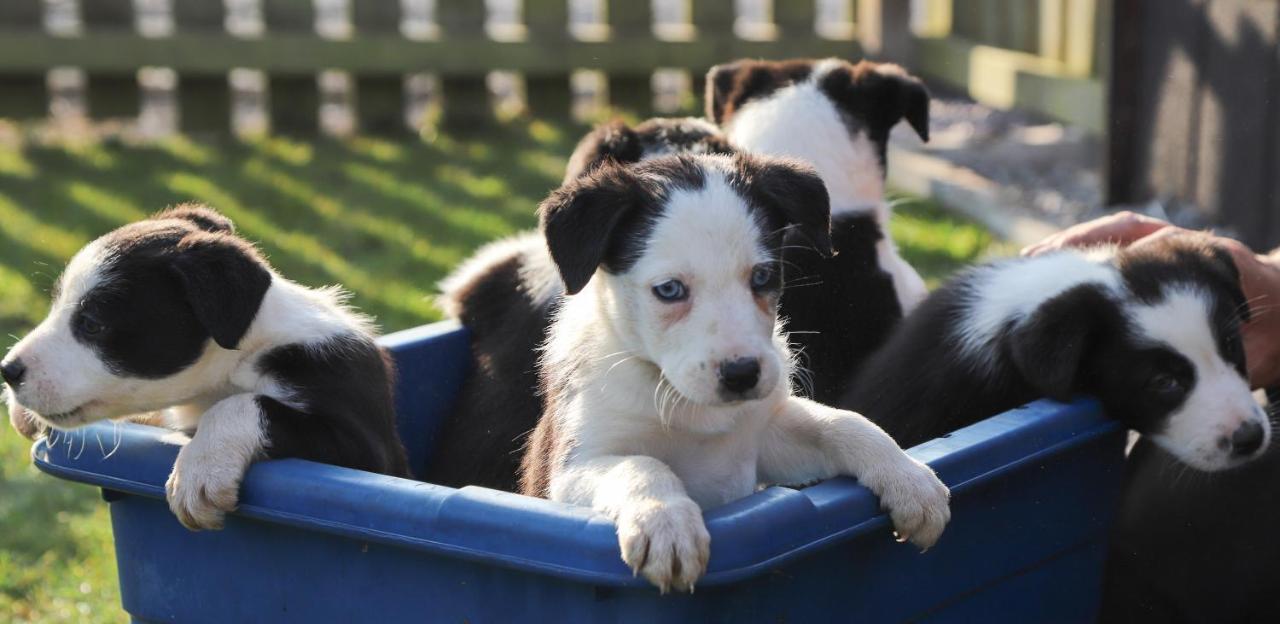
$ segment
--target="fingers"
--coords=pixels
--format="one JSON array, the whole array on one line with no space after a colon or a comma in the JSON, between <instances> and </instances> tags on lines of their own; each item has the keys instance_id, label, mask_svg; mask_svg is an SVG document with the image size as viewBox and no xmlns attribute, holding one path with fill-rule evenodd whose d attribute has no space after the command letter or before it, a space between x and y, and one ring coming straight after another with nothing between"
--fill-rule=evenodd
<instances>
[{"instance_id":1,"label":"fingers","mask_svg":"<svg viewBox=\"0 0 1280 624\"><path fill-rule=\"evenodd\" d=\"M1043 253L1064 248L1097 246L1107 244L1126 246L1163 229L1173 227L1168 222L1128 211L1123 211L1118 213L1073 226L1025 248L1020 252L1024 256L1034 256Z\"/></svg>"}]
</instances>

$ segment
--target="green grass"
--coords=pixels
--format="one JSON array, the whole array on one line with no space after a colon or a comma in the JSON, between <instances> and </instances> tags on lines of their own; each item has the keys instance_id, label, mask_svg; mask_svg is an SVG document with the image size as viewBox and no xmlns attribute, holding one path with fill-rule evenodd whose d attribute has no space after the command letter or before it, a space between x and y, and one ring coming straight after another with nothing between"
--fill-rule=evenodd
<instances>
[{"instance_id":1,"label":"green grass","mask_svg":"<svg viewBox=\"0 0 1280 624\"><path fill-rule=\"evenodd\" d=\"M84 145L40 145L15 139L0 145L0 334L15 339L36 324L46 312L48 290L66 260L83 244L114 227L176 203L200 200L234 218L242 234L258 243L281 272L308 286L342 283L354 292L354 304L377 317L384 330L398 330L440 318L430 301L435 282L480 243L534 225L534 206L559 181L565 161L582 128L522 120L473 138L440 135L430 142L367 139L298 141L278 138L247 142L196 142L179 138L157 144L131 145L111 141ZM106 505L95 490L46 477L29 465L28 443L6 427L0 427L0 612L15 621L122 621ZM931 281L993 250L992 236L920 199L900 198L893 230L905 256Z\"/></svg>"}]
</instances>

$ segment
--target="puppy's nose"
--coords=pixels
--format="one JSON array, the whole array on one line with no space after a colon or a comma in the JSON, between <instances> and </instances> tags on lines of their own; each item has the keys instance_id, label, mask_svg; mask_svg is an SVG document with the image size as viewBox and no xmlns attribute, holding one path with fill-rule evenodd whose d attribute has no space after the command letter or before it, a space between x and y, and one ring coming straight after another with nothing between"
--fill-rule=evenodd
<instances>
[{"instance_id":1,"label":"puppy's nose","mask_svg":"<svg viewBox=\"0 0 1280 624\"><path fill-rule=\"evenodd\" d=\"M1265 438L1265 432L1261 424L1253 420L1247 420L1230 435L1231 451L1233 457L1245 457L1253 455L1261 448Z\"/></svg>"},{"instance_id":2,"label":"puppy's nose","mask_svg":"<svg viewBox=\"0 0 1280 624\"><path fill-rule=\"evenodd\" d=\"M27 369L24 363L19 359L16 358L0 364L0 375L8 385L15 388L23 382Z\"/></svg>"},{"instance_id":3,"label":"puppy's nose","mask_svg":"<svg viewBox=\"0 0 1280 624\"><path fill-rule=\"evenodd\" d=\"M735 360L722 362L719 367L720 384L725 389L733 393L741 394L753 389L758 383L760 375L760 367L759 360L755 358L740 358Z\"/></svg>"}]
</instances>

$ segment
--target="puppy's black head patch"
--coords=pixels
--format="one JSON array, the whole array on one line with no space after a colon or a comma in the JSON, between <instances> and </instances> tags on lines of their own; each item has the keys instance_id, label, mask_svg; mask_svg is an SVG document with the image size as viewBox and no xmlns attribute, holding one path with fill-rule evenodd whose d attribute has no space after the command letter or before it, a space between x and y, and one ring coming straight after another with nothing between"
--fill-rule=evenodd
<instances>
[{"instance_id":1,"label":"puppy's black head patch","mask_svg":"<svg viewBox=\"0 0 1280 624\"><path fill-rule=\"evenodd\" d=\"M73 276L91 283L83 292L65 294L79 299L59 303L72 307L71 330L76 340L94 350L112 372L124 376L159 378L177 373L196 361L211 338L223 348L234 348L250 326L271 280L271 272L249 244L223 230L230 222L213 211L181 209L119 228L101 238L96 266L86 269L94 274Z\"/></svg>"},{"instance_id":2,"label":"puppy's black head patch","mask_svg":"<svg viewBox=\"0 0 1280 624\"><path fill-rule=\"evenodd\" d=\"M759 210L765 225L764 232L794 231L823 256L832 256L829 196L824 183L815 170L803 162L786 159L765 159L748 155L741 155L734 159L735 169L729 180L730 184L749 201L753 209Z\"/></svg>"},{"instance_id":3,"label":"puppy's black head patch","mask_svg":"<svg viewBox=\"0 0 1280 624\"><path fill-rule=\"evenodd\" d=\"M883 163L890 129L905 118L922 140L929 141L929 92L921 81L895 65L862 60L856 64L840 61L835 67L825 66L816 78L819 87L841 113L850 132L865 132L876 145ZM723 126L748 102L767 97L779 89L809 80L825 61L803 59L783 61L765 61L743 60L713 67L706 77L706 117Z\"/></svg>"},{"instance_id":4,"label":"puppy's black head patch","mask_svg":"<svg viewBox=\"0 0 1280 624\"><path fill-rule=\"evenodd\" d=\"M867 130L871 139L879 144L885 143L893 126L905 118L922 140L929 141L929 92L920 79L907 73L895 65L879 64L864 60L854 65L846 63L830 71L821 78L820 86L847 116L860 122Z\"/></svg>"},{"instance_id":5,"label":"puppy's black head patch","mask_svg":"<svg viewBox=\"0 0 1280 624\"><path fill-rule=\"evenodd\" d=\"M658 155L687 153L732 154L735 150L715 127L700 119L654 118L633 127L618 119L598 126L581 139L569 161L563 183L567 183L595 169L605 162L633 163Z\"/></svg>"},{"instance_id":6,"label":"puppy's black head patch","mask_svg":"<svg viewBox=\"0 0 1280 624\"><path fill-rule=\"evenodd\" d=\"M608 160L592 172L554 191L539 207L540 223L550 253L570 294L575 294L585 287L599 266L614 272L623 272L635 264L666 196L673 189L698 189L704 185L704 171L692 157L676 156L652 160L629 167Z\"/></svg>"},{"instance_id":7,"label":"puppy's black head patch","mask_svg":"<svg viewBox=\"0 0 1280 624\"><path fill-rule=\"evenodd\" d=\"M749 101L765 97L780 88L803 81L810 76L815 61L807 59L780 61L761 61L745 59L712 67L706 78L705 111L707 118L722 126L734 115L736 111Z\"/></svg>"},{"instance_id":8,"label":"puppy's black head patch","mask_svg":"<svg viewBox=\"0 0 1280 624\"><path fill-rule=\"evenodd\" d=\"M203 230L210 232L234 233L235 229L232 221L219 213L207 207L197 204L183 204L175 207L166 209L154 215L151 220L175 219L188 221Z\"/></svg>"}]
</instances>

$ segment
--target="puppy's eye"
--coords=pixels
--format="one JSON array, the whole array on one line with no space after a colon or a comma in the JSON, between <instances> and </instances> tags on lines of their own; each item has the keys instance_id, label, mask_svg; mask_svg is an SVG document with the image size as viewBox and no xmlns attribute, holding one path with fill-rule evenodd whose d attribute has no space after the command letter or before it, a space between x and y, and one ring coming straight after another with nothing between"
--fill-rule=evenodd
<instances>
[{"instance_id":1,"label":"puppy's eye","mask_svg":"<svg viewBox=\"0 0 1280 624\"><path fill-rule=\"evenodd\" d=\"M775 274L772 266L765 264L761 264L753 268L750 281L752 289L757 290L765 289L773 284Z\"/></svg>"},{"instance_id":2,"label":"puppy's eye","mask_svg":"<svg viewBox=\"0 0 1280 624\"><path fill-rule=\"evenodd\" d=\"M688 295L687 287L679 280L672 279L660 283L654 286L652 290L655 296L660 300L668 302L674 302L686 299Z\"/></svg>"},{"instance_id":3,"label":"puppy's eye","mask_svg":"<svg viewBox=\"0 0 1280 624\"><path fill-rule=\"evenodd\" d=\"M1149 391L1166 396L1181 394L1184 390L1184 385L1182 381L1174 375L1166 373L1157 373L1148 379L1146 386Z\"/></svg>"},{"instance_id":4,"label":"puppy's eye","mask_svg":"<svg viewBox=\"0 0 1280 624\"><path fill-rule=\"evenodd\" d=\"M98 319L91 314L87 313L81 313L77 319L77 325L79 330L84 334L90 336L98 335L104 331L105 327Z\"/></svg>"}]
</instances>

